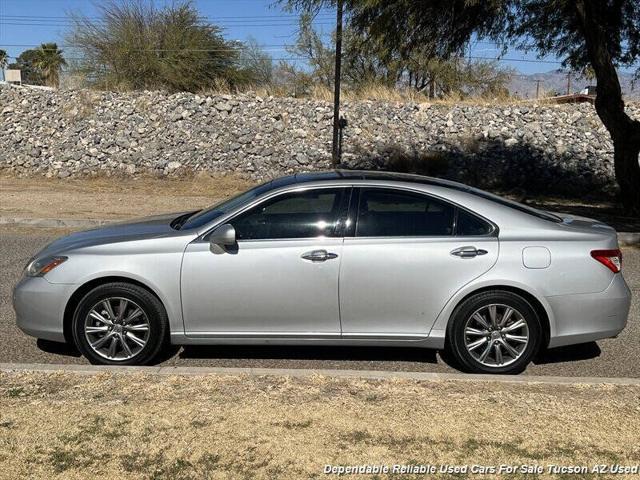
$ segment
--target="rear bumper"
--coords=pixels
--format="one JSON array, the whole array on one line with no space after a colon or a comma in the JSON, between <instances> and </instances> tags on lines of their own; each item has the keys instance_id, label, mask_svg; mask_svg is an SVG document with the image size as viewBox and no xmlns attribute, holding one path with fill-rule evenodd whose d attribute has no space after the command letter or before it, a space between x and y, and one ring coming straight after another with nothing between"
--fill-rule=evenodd
<instances>
[{"instance_id":1,"label":"rear bumper","mask_svg":"<svg viewBox=\"0 0 640 480\"><path fill-rule=\"evenodd\" d=\"M612 282L607 289L599 293L553 296L546 298L553 311L556 322L552 330L548 347L555 347L583 343L606 338L614 337L620 333L626 325L631 301L631 292L621 274L616 274Z\"/></svg>"},{"instance_id":2,"label":"rear bumper","mask_svg":"<svg viewBox=\"0 0 640 480\"><path fill-rule=\"evenodd\" d=\"M72 290L74 285L62 284L53 284L41 277L24 277L16 286L13 292L13 307L15 311L17 326L28 335L43 339L60 342L65 342L63 320L65 306Z\"/></svg>"}]
</instances>

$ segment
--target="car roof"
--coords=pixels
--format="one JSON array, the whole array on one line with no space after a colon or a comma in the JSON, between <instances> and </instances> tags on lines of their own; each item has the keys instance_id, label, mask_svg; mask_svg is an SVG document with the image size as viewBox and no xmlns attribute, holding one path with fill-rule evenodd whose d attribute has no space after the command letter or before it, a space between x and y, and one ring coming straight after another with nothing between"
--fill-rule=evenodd
<instances>
[{"instance_id":1,"label":"car roof","mask_svg":"<svg viewBox=\"0 0 640 480\"><path fill-rule=\"evenodd\" d=\"M272 189L311 182L343 180L348 181L362 180L406 182L438 186L451 188L463 191L468 191L472 188L463 184L455 182L421 175L395 172L383 171L347 170L336 169L327 171L300 173L275 179L268 183Z\"/></svg>"}]
</instances>

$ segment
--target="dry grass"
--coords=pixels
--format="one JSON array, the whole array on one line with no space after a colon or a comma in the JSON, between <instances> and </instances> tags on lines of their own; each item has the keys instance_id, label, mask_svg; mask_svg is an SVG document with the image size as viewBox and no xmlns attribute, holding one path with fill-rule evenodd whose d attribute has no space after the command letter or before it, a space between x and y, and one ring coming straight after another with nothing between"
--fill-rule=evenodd
<instances>
[{"instance_id":1,"label":"dry grass","mask_svg":"<svg viewBox=\"0 0 640 480\"><path fill-rule=\"evenodd\" d=\"M455 95L436 99L429 99L424 93L412 88L394 88L386 85L373 83L364 85L356 89L343 88L341 92L341 100L346 101L377 101L391 103L424 103L450 105L466 104L471 105L506 105L519 103L518 99L511 97L498 97L494 98L480 97L463 97ZM246 86L239 90L221 84L218 88L202 90L201 95L210 95L233 94L250 91L262 97L292 97L292 87L284 85L262 85ZM302 97L328 102L333 102L334 89L322 84L313 84Z\"/></svg>"},{"instance_id":2,"label":"dry grass","mask_svg":"<svg viewBox=\"0 0 640 480\"><path fill-rule=\"evenodd\" d=\"M0 176L0 216L7 216L37 218L68 218L109 219L128 218L167 212L176 212L202 208L251 187L254 183L236 175L219 176L205 175L175 178L133 177L104 177L69 179L49 179L42 177L18 178L11 176Z\"/></svg>"},{"instance_id":3,"label":"dry grass","mask_svg":"<svg viewBox=\"0 0 640 480\"><path fill-rule=\"evenodd\" d=\"M348 379L227 376L179 377L103 374L90 376L24 373L0 375L0 478L199 478L320 478L325 464L469 464L492 465L551 464L592 466L598 463L631 465L637 463L640 453L640 388L636 386L559 386L441 381L423 382L404 380L385 381ZM427 478L408 475L401 478Z\"/></svg>"}]
</instances>

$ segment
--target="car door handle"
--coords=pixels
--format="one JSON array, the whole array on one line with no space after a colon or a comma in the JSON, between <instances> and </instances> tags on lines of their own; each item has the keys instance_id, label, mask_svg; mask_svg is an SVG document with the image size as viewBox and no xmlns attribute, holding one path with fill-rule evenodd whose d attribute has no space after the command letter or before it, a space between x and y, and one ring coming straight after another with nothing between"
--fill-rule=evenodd
<instances>
[{"instance_id":1,"label":"car door handle","mask_svg":"<svg viewBox=\"0 0 640 480\"><path fill-rule=\"evenodd\" d=\"M325 251L327 250L312 250L314 251L307 252L301 255L301 258L315 262L324 262L324 261L337 258L338 256L337 254L330 252Z\"/></svg>"},{"instance_id":2,"label":"car door handle","mask_svg":"<svg viewBox=\"0 0 640 480\"><path fill-rule=\"evenodd\" d=\"M481 249L477 249L473 246L464 246L455 249L450 252L451 255L457 256L461 258L473 258L480 255L484 255L488 253L486 250Z\"/></svg>"}]
</instances>

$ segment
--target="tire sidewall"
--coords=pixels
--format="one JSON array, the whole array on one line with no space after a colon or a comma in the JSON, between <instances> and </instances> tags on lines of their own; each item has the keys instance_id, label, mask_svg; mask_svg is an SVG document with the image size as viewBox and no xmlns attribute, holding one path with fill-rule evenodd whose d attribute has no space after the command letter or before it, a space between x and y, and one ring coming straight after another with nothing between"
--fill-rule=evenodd
<instances>
[{"instance_id":1,"label":"tire sidewall","mask_svg":"<svg viewBox=\"0 0 640 480\"><path fill-rule=\"evenodd\" d=\"M542 329L539 317L535 310L528 301L516 294L504 291L490 291L473 295L456 308L452 316L448 331L448 340L449 347L456 360L460 363L464 370L470 373L507 374L518 374L525 370L540 348L542 337ZM503 367L489 367L481 364L467 351L464 340L464 330L467 319L478 309L493 303L506 305L516 309L525 317L529 330L529 342L523 353L515 362Z\"/></svg>"},{"instance_id":2,"label":"tire sidewall","mask_svg":"<svg viewBox=\"0 0 640 480\"><path fill-rule=\"evenodd\" d=\"M72 327L74 341L78 349L92 364L113 365L145 365L151 362L162 347L166 339L167 323L166 312L157 298L144 289L135 285L123 283L115 283L98 286L86 294L79 302L74 313ZM102 300L109 297L122 297L134 302L146 313L150 327L150 334L146 345L137 355L130 359L120 361L107 359L97 354L89 345L84 332L84 326L85 320L92 307Z\"/></svg>"}]
</instances>

